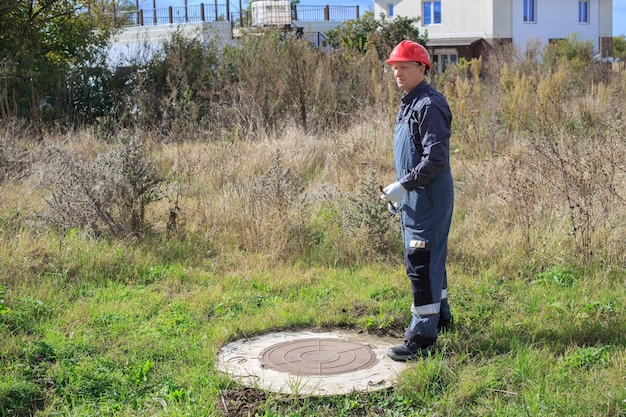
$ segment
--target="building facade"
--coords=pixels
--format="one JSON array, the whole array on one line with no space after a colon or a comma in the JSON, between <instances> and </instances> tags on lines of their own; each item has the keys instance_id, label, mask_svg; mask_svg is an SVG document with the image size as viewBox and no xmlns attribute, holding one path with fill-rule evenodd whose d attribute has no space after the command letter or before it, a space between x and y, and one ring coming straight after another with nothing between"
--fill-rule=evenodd
<instances>
[{"instance_id":1,"label":"building facade","mask_svg":"<svg viewBox=\"0 0 626 417\"><path fill-rule=\"evenodd\" d=\"M415 0L374 0L374 10L375 16L385 15L388 19L396 16L411 17L419 17L420 32L427 34L431 56L439 71L443 71L448 63L457 61L461 57L467 59L477 58L488 53L490 48L501 43L510 43L523 51L530 42L544 46L553 41L573 36L580 40L592 41L595 49L603 58L610 55L612 40L612 0L441 0L437 1Z\"/></svg>"}]
</instances>

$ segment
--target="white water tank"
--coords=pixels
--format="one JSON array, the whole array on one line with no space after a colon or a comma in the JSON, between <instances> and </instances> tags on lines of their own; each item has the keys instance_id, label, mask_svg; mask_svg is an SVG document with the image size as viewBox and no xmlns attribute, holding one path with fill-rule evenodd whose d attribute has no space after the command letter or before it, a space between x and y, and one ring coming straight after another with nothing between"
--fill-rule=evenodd
<instances>
[{"instance_id":1,"label":"white water tank","mask_svg":"<svg viewBox=\"0 0 626 417\"><path fill-rule=\"evenodd\" d=\"M287 26L291 24L291 12L289 0L256 0L251 3L252 17L252 26Z\"/></svg>"}]
</instances>

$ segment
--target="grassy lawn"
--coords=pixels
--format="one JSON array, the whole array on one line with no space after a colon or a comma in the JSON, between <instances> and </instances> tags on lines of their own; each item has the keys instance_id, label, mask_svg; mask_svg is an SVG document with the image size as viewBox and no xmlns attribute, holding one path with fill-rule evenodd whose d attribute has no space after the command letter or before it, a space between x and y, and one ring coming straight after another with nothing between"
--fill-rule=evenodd
<instances>
[{"instance_id":1,"label":"grassy lawn","mask_svg":"<svg viewBox=\"0 0 626 417\"><path fill-rule=\"evenodd\" d=\"M449 296L455 321L454 330L440 336L434 356L414 363L390 390L333 397L310 398L275 394L241 386L214 368L219 348L232 341L273 331L349 329L400 340L410 317L410 286L403 270L398 219L391 218L380 198L379 186L394 180L392 134L398 92L381 95L377 108L361 109L354 98L357 114L341 131L305 130L287 119L274 129L197 129L185 137L121 128L104 137L90 131L47 132L33 139L18 123L0 137L0 416L433 416L536 416L626 417L626 142L623 111L626 75L590 63L582 69L569 61L529 59L525 60L461 63L437 78L437 88L447 96L454 116L451 163L455 182L455 210L449 242ZM274 104L273 91L259 96ZM318 107L334 116L333 107Z\"/></svg>"},{"instance_id":2,"label":"grassy lawn","mask_svg":"<svg viewBox=\"0 0 626 417\"><path fill-rule=\"evenodd\" d=\"M155 263L150 246L135 246L87 240L77 235L65 241L61 250L53 236L40 236L39 256L62 260L54 269L49 262L44 273L30 281L12 282L4 295L0 345L2 372L0 395L1 415L120 415L169 415L352 416L363 415L540 416L544 415L617 416L626 414L626 325L625 310L626 288L623 275L592 268L584 271L555 266L542 272L527 270L508 274L495 267L471 271L453 263L450 271L451 297L456 323L454 331L441 335L435 355L410 367L392 390L325 398L297 398L241 387L213 368L218 349L231 340L281 329L316 329L349 328L374 334L400 336L408 320L408 283L398 264L374 262L353 267L336 267L279 265L239 268L232 273L180 262ZM171 250L165 241L163 251Z\"/></svg>"}]
</instances>

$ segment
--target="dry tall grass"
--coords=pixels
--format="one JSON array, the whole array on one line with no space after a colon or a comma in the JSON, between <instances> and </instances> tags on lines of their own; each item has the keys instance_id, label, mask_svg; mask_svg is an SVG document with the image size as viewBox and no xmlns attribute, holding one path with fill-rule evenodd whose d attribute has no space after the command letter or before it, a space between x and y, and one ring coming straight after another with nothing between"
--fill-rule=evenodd
<instances>
[{"instance_id":1,"label":"dry tall grass","mask_svg":"<svg viewBox=\"0 0 626 417\"><path fill-rule=\"evenodd\" d=\"M476 267L496 263L504 267L523 264L533 268L558 263L599 261L617 269L626 266L626 165L626 132L621 102L626 92L626 73L607 72L592 62L582 68L569 66L558 60L538 65L536 55L522 60L509 59L511 53L501 53L488 62L474 61L432 81L448 97L454 116L452 167L456 181L456 208L451 237L451 261ZM362 116L342 132L307 133L296 121L280 131L261 131L245 140L227 132L216 138L214 132L197 133L194 141L161 141L158 135L134 133L142 140L147 158L155 163L162 180L158 198L146 205L145 219L152 236L167 236L171 239L201 238L208 243L210 258L230 264L233 256L271 263L282 260L328 264L369 262L372 258L398 255L396 226L370 188L392 181L392 134L395 104L373 109L357 109ZM2 136L3 182L0 191L0 227L6 243L26 234L49 207L42 203L52 190L42 189L35 171L38 150L61 146L90 161L110 147L87 132L47 135L43 142L28 140L8 128ZM361 225L340 220L358 204L363 214ZM389 235L375 235L371 222L390 224ZM372 239L385 239L386 251ZM18 171L14 160L20 154ZM38 172L51 175L44 167Z\"/></svg>"}]
</instances>

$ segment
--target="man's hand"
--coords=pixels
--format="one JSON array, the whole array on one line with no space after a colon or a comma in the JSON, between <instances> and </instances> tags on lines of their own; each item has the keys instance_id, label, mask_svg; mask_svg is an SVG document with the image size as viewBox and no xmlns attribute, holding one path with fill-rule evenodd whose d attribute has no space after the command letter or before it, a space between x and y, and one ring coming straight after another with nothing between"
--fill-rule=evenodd
<instances>
[{"instance_id":1,"label":"man's hand","mask_svg":"<svg viewBox=\"0 0 626 417\"><path fill-rule=\"evenodd\" d=\"M399 205L398 203L388 202L388 210L391 214L392 215L396 215L399 211Z\"/></svg>"},{"instance_id":2,"label":"man's hand","mask_svg":"<svg viewBox=\"0 0 626 417\"><path fill-rule=\"evenodd\" d=\"M399 202L407 191L399 182L395 182L382 189L383 194L381 195L381 199L394 203Z\"/></svg>"}]
</instances>

